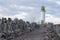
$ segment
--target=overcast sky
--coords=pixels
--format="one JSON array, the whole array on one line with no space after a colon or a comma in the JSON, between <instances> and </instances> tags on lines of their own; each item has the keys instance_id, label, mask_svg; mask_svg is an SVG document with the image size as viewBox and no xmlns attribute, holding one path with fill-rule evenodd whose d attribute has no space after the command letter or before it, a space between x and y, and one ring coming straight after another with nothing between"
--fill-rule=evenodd
<instances>
[{"instance_id":1,"label":"overcast sky","mask_svg":"<svg viewBox=\"0 0 60 40\"><path fill-rule=\"evenodd\" d=\"M60 1L58 0L0 0L0 19L2 17L6 17L17 18L22 19L26 21L27 20L31 22L35 21L36 22L40 22L40 10L41 6L43 6L44 4L46 11L46 22L60 23Z\"/></svg>"}]
</instances>

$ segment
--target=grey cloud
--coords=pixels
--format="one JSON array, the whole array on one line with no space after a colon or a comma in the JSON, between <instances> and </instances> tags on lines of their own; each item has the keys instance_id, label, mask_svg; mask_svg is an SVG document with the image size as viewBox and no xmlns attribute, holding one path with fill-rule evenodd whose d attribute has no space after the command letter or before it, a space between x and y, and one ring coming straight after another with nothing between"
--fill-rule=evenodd
<instances>
[{"instance_id":1,"label":"grey cloud","mask_svg":"<svg viewBox=\"0 0 60 40\"><path fill-rule=\"evenodd\" d=\"M30 16L28 15L29 17L27 18L31 17L32 16L31 15L35 17L36 17L36 20L38 20L40 16L40 8L43 4L46 8L46 12L47 14L51 14L56 16L59 17L60 17L60 16L57 16L60 15L60 5L57 5L56 0L0 0L0 6L4 7L2 8L3 10L4 11L0 11L1 14L8 16L12 16L18 14L19 14L19 12L28 12L26 13L31 14ZM28 8L24 9L17 7L13 6L15 5L21 6L32 7L35 9L26 9ZM9 10L3 9L3 8L7 8ZM59 13L57 14L59 15L55 15L56 14ZM12 8L11 6L12 4ZM47 8L48 8L48 9L47 10ZM21 14L22 13L20 13L20 14Z\"/></svg>"}]
</instances>

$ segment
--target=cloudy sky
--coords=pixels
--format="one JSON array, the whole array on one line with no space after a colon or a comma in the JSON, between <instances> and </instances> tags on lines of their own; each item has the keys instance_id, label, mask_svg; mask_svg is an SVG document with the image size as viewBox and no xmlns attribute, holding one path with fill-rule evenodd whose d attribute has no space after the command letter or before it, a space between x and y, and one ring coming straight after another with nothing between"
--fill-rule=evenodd
<instances>
[{"instance_id":1,"label":"cloudy sky","mask_svg":"<svg viewBox=\"0 0 60 40\"><path fill-rule=\"evenodd\" d=\"M44 4L46 11L46 22L51 22L57 24L55 23L60 23L60 0L0 0L0 18L5 17L7 18L10 17L14 19L15 18L22 19L26 21L26 20L31 22L36 21L34 22L39 22L40 20L40 10L41 6L43 6Z\"/></svg>"}]
</instances>

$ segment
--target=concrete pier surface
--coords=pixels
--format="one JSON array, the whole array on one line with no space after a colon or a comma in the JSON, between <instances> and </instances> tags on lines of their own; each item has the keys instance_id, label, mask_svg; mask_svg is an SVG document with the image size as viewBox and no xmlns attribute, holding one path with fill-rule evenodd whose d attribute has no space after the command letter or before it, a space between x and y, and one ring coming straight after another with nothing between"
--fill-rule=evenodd
<instances>
[{"instance_id":1,"label":"concrete pier surface","mask_svg":"<svg viewBox=\"0 0 60 40\"><path fill-rule=\"evenodd\" d=\"M51 32L50 34L51 30L46 32L44 32L40 29L34 29L36 30L26 33L25 33L21 36L16 37L10 40L57 40L57 39L60 40L60 37L57 36L55 37L56 34L55 34L53 39L52 37L50 38L49 39L47 35L48 33L49 37L51 36ZM7 40L7 39L0 39L1 40ZM54 32L53 31L53 33L54 33ZM11 39L8 39L9 40Z\"/></svg>"},{"instance_id":2,"label":"concrete pier surface","mask_svg":"<svg viewBox=\"0 0 60 40\"><path fill-rule=\"evenodd\" d=\"M26 33L23 35L16 38L10 40L43 40L44 39L44 35L41 31L40 29L37 29L31 32L27 33ZM0 39L1 40L8 40L6 39Z\"/></svg>"},{"instance_id":3,"label":"concrete pier surface","mask_svg":"<svg viewBox=\"0 0 60 40\"><path fill-rule=\"evenodd\" d=\"M22 37L19 37L11 40L43 40L44 37L43 36L42 32L40 30L36 30L34 31L33 31L29 33L24 34Z\"/></svg>"}]
</instances>

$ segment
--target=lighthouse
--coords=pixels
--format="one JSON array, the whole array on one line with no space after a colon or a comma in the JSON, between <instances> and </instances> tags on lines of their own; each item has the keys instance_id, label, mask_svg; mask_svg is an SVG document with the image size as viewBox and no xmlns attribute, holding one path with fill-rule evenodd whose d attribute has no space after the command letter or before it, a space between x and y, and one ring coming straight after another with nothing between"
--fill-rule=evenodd
<instances>
[{"instance_id":1,"label":"lighthouse","mask_svg":"<svg viewBox=\"0 0 60 40\"><path fill-rule=\"evenodd\" d=\"M43 24L41 25L45 24L45 7L43 6L41 7L40 16L40 24Z\"/></svg>"}]
</instances>

